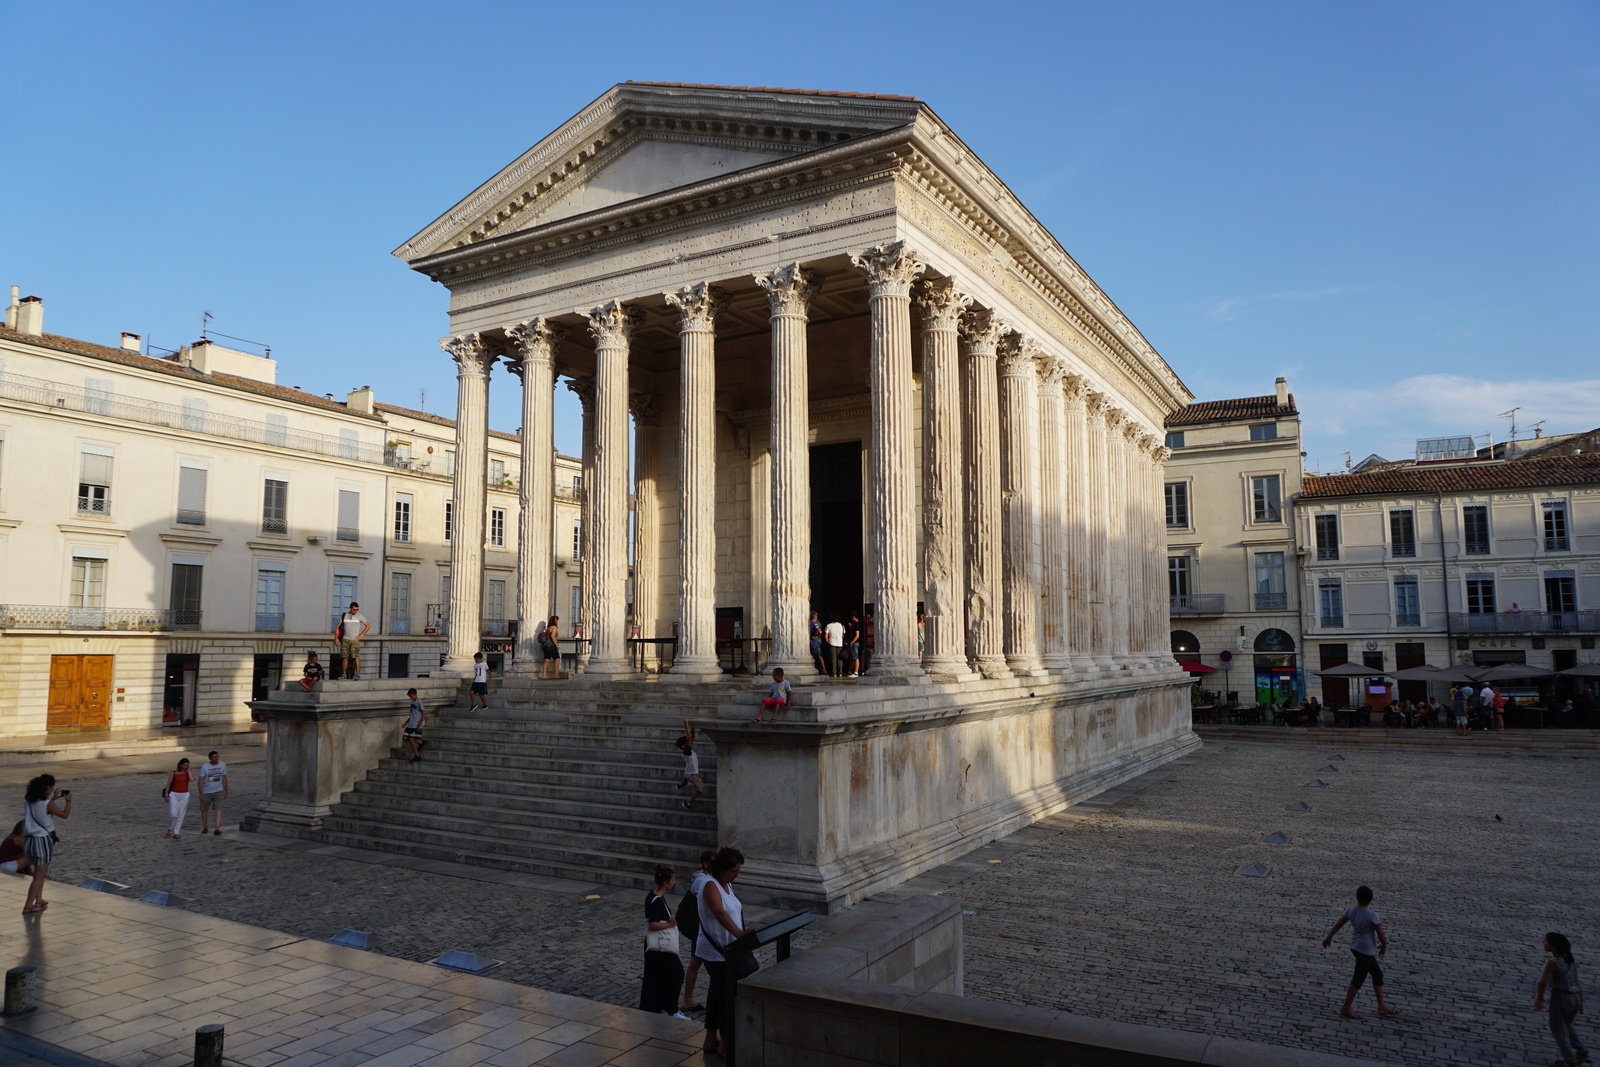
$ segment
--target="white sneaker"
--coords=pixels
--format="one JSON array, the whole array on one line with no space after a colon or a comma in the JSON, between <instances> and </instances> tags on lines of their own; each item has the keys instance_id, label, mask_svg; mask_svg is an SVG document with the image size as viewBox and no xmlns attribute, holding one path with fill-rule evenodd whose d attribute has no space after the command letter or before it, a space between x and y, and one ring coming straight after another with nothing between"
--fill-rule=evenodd
<instances>
[{"instance_id":1,"label":"white sneaker","mask_svg":"<svg viewBox=\"0 0 1600 1067\"><path fill-rule=\"evenodd\" d=\"M849 673L845 677L853 679L859 676L855 673Z\"/></svg>"},{"instance_id":2,"label":"white sneaker","mask_svg":"<svg viewBox=\"0 0 1600 1067\"><path fill-rule=\"evenodd\" d=\"M672 1013L673 1018L687 1021L691 1021L689 1016L680 1011Z\"/></svg>"}]
</instances>

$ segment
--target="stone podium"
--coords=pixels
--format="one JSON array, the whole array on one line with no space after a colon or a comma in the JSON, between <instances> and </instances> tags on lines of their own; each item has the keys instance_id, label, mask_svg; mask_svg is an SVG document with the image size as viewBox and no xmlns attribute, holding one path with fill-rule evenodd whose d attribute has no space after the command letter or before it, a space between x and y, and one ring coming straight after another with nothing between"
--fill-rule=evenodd
<instances>
[{"instance_id":1,"label":"stone podium","mask_svg":"<svg viewBox=\"0 0 1600 1067\"><path fill-rule=\"evenodd\" d=\"M414 687L430 715L455 703L463 682L455 677L377 679L369 681L326 681L309 693L297 686L272 692L266 700L247 702L258 718L264 717L268 725L266 800L240 822L244 830L297 837L302 830L317 830L340 798L400 744L400 736L409 705L407 690Z\"/></svg>"}]
</instances>

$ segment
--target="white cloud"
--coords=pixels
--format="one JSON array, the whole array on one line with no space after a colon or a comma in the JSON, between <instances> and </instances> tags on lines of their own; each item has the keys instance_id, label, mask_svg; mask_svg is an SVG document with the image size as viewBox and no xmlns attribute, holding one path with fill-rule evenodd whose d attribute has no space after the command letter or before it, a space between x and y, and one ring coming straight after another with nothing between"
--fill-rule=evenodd
<instances>
[{"instance_id":1,"label":"white cloud","mask_svg":"<svg viewBox=\"0 0 1600 1067\"><path fill-rule=\"evenodd\" d=\"M1272 301L1294 301L1332 297L1358 291L1352 287L1341 285L1319 289L1303 289L1229 298L1216 302L1205 309L1208 317L1220 321L1231 321L1244 311Z\"/></svg>"}]
</instances>

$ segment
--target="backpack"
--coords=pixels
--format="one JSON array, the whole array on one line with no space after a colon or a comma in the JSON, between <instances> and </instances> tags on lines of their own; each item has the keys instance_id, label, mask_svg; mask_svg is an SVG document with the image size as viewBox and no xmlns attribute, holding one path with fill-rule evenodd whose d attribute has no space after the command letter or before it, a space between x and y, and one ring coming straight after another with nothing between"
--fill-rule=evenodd
<instances>
[{"instance_id":1,"label":"backpack","mask_svg":"<svg viewBox=\"0 0 1600 1067\"><path fill-rule=\"evenodd\" d=\"M697 896L691 891L686 892L679 905L675 917L677 924L677 928L681 935L690 939L691 943L697 938L700 927Z\"/></svg>"}]
</instances>

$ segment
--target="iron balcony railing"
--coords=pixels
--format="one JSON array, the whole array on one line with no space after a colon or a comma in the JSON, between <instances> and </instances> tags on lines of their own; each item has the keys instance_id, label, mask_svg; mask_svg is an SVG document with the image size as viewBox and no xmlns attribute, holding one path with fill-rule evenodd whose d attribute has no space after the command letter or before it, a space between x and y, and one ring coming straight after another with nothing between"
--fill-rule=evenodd
<instances>
[{"instance_id":1,"label":"iron balcony railing","mask_svg":"<svg viewBox=\"0 0 1600 1067\"><path fill-rule=\"evenodd\" d=\"M260 632L284 632L285 616L281 613L267 613L257 612L255 616L255 631Z\"/></svg>"},{"instance_id":2,"label":"iron balcony railing","mask_svg":"<svg viewBox=\"0 0 1600 1067\"><path fill-rule=\"evenodd\" d=\"M1325 614L1321 616L1321 626L1325 628L1342 628L1344 623L1343 615L1329 615Z\"/></svg>"},{"instance_id":3,"label":"iron balcony railing","mask_svg":"<svg viewBox=\"0 0 1600 1067\"><path fill-rule=\"evenodd\" d=\"M1287 609L1287 593L1256 593L1254 597L1255 609L1259 611L1281 611Z\"/></svg>"},{"instance_id":4,"label":"iron balcony railing","mask_svg":"<svg viewBox=\"0 0 1600 1067\"><path fill-rule=\"evenodd\" d=\"M1399 626L1420 626L1422 623L1421 614L1396 613L1396 624Z\"/></svg>"},{"instance_id":5,"label":"iron balcony railing","mask_svg":"<svg viewBox=\"0 0 1600 1067\"><path fill-rule=\"evenodd\" d=\"M1170 615L1189 615L1222 614L1226 612L1226 594L1183 594L1170 596L1169 611Z\"/></svg>"},{"instance_id":6,"label":"iron balcony railing","mask_svg":"<svg viewBox=\"0 0 1600 1067\"><path fill-rule=\"evenodd\" d=\"M196 630L200 628L201 614L199 610L139 608L91 608L48 605L0 605L0 629L157 631L166 630Z\"/></svg>"},{"instance_id":7,"label":"iron balcony railing","mask_svg":"<svg viewBox=\"0 0 1600 1067\"><path fill-rule=\"evenodd\" d=\"M1536 634L1553 633L1600 633L1600 611L1588 610L1565 612L1538 612L1530 611L1483 613L1450 613L1451 630L1470 633Z\"/></svg>"}]
</instances>

